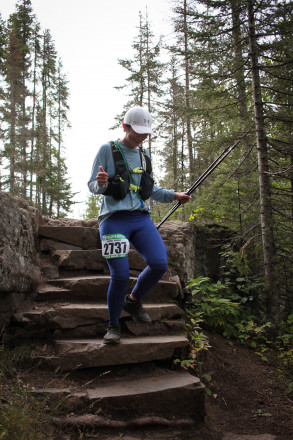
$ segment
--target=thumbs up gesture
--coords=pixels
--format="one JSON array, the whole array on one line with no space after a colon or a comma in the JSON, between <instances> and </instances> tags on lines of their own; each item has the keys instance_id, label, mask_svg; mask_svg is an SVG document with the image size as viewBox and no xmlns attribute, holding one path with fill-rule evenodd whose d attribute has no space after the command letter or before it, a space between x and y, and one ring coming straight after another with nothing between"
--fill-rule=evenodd
<instances>
[{"instance_id":1,"label":"thumbs up gesture","mask_svg":"<svg viewBox=\"0 0 293 440\"><path fill-rule=\"evenodd\" d=\"M102 186L106 184L108 180L108 173L104 171L103 167L101 166L99 166L99 171L96 177L98 184L98 186Z\"/></svg>"}]
</instances>

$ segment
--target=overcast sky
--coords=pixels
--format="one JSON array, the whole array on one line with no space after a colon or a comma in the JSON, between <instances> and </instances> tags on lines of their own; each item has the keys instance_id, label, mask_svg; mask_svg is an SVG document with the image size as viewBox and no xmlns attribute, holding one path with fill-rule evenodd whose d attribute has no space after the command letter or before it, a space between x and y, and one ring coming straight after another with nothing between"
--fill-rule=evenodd
<instances>
[{"instance_id":1,"label":"overcast sky","mask_svg":"<svg viewBox=\"0 0 293 440\"><path fill-rule=\"evenodd\" d=\"M149 20L154 34L158 38L160 34L167 35L171 33L169 21L173 0L111 0L107 1L93 0L32 0L33 9L42 29L49 29L54 40L57 52L63 64L63 70L69 80L70 100L70 107L69 118L72 128L68 130L64 141L66 162L73 192L79 192L74 200L81 203L76 205L69 216L79 218L84 211L84 202L89 194L87 184L95 155L99 146L107 141L116 139L122 135L122 130L112 131L108 129L113 125L115 115L121 112L125 98L123 92L115 90L115 86L122 86L128 73L117 62L118 58L131 58L133 54L132 43L138 32L139 18L139 10L144 15L147 7ZM15 11L16 0L1 0L0 10L3 19L7 20L10 14Z\"/></svg>"}]
</instances>

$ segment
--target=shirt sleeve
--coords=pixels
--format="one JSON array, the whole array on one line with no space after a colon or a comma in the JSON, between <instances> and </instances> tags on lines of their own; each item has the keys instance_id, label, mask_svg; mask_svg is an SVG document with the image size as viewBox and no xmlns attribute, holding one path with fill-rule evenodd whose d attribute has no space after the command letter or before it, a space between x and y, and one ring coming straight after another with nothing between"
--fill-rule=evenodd
<instances>
[{"instance_id":1,"label":"shirt sleeve","mask_svg":"<svg viewBox=\"0 0 293 440\"><path fill-rule=\"evenodd\" d=\"M164 188L162 188L156 185L154 185L153 188L150 198L158 202L165 203L169 203L174 201L175 199L175 191L173 190L168 190Z\"/></svg>"},{"instance_id":2,"label":"shirt sleeve","mask_svg":"<svg viewBox=\"0 0 293 440\"><path fill-rule=\"evenodd\" d=\"M97 182L96 177L99 171L99 166L102 166L105 171L109 174L109 177L112 177L114 174L114 165L111 150L110 144L103 144L98 151L93 163L92 171L91 176L88 182L88 187L90 191L94 194L103 194L107 187L108 183L100 187Z\"/></svg>"}]
</instances>

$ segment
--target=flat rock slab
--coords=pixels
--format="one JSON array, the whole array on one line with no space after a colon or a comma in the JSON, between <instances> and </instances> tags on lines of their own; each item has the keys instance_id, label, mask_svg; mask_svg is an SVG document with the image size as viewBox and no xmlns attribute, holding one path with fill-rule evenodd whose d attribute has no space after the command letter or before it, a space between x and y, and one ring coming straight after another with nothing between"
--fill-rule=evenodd
<instances>
[{"instance_id":1,"label":"flat rock slab","mask_svg":"<svg viewBox=\"0 0 293 440\"><path fill-rule=\"evenodd\" d=\"M185 371L168 371L163 370L159 374L135 379L123 378L110 383L85 389L81 392L76 392L67 388L63 389L52 388L35 390L35 393L47 395L52 401L56 401L62 402L62 408L69 410L78 409L83 410L89 407L94 414L99 410L99 415L104 413L122 419L130 420L142 416L166 417L170 419L181 417L188 418L199 421L203 420L205 413L204 396L205 398L204 386L198 378Z\"/></svg>"},{"instance_id":2,"label":"flat rock slab","mask_svg":"<svg viewBox=\"0 0 293 440\"><path fill-rule=\"evenodd\" d=\"M22 323L34 322L51 329L73 329L80 326L89 325L99 323L105 323L105 328L108 321L108 308L107 304L96 304L72 303L74 304L58 305L52 307L44 306L40 307L36 307L32 310L16 314L15 314L12 319L17 322ZM181 318L184 316L184 312L176 304L146 304L144 307L147 312L153 321L159 321L164 318L167 319ZM130 317L128 313L122 310L121 318Z\"/></svg>"},{"instance_id":3,"label":"flat rock slab","mask_svg":"<svg viewBox=\"0 0 293 440\"><path fill-rule=\"evenodd\" d=\"M103 257L101 249L91 249L89 250L56 250L52 255L52 260L57 266L64 267L74 269L78 269L99 270L104 267L107 268L107 263L105 258ZM136 270L142 270L145 268L146 264L141 256L134 250L130 250L128 256L129 264L129 268Z\"/></svg>"},{"instance_id":4,"label":"flat rock slab","mask_svg":"<svg viewBox=\"0 0 293 440\"><path fill-rule=\"evenodd\" d=\"M121 338L121 343L117 345L105 345L102 339L83 339L55 340L56 356L47 360L48 364L55 368L59 368L66 371L78 369L105 366L129 364L171 359L174 355L175 351L187 347L189 343L187 338L183 336L172 335L166 336L154 336Z\"/></svg>"},{"instance_id":5,"label":"flat rock slab","mask_svg":"<svg viewBox=\"0 0 293 440\"><path fill-rule=\"evenodd\" d=\"M203 401L204 387L198 378L190 375L189 373L178 371L180 372L170 372L163 375L152 377L142 378L131 381L125 381L102 387L98 389L88 390L89 402L93 409L101 408L112 413L115 413L121 417L126 417L130 414L141 415L153 415L168 416L169 418L182 416L197 419L204 415L204 405Z\"/></svg>"},{"instance_id":6,"label":"flat rock slab","mask_svg":"<svg viewBox=\"0 0 293 440\"><path fill-rule=\"evenodd\" d=\"M71 290L60 287L52 285L46 284L41 284L38 288L37 293L41 295L50 294L54 293L58 295L58 294L63 293L67 293Z\"/></svg>"},{"instance_id":7,"label":"flat rock slab","mask_svg":"<svg viewBox=\"0 0 293 440\"><path fill-rule=\"evenodd\" d=\"M90 276L71 277L48 280L47 284L64 288L70 290L72 294L70 299L94 301L105 301L110 280L110 276L106 275L96 275ZM144 302L161 303L170 301L178 297L179 293L178 283L174 282L160 280L148 293L144 298ZM127 291L129 294L137 279L134 277L130 277ZM60 295L59 298L61 300L65 299L69 300L70 298L68 295L64 296ZM52 299L57 299L52 296Z\"/></svg>"},{"instance_id":8,"label":"flat rock slab","mask_svg":"<svg viewBox=\"0 0 293 440\"><path fill-rule=\"evenodd\" d=\"M128 335L137 336L148 336L165 335L184 334L185 330L185 322L179 319L155 321L148 323L136 323L131 319L127 318L122 320L122 334L123 336L124 326L128 329ZM55 339L91 338L102 337L105 335L105 330L108 324L108 320L107 322L101 322L90 325L83 325L68 329L56 329L53 334Z\"/></svg>"},{"instance_id":9,"label":"flat rock slab","mask_svg":"<svg viewBox=\"0 0 293 440\"><path fill-rule=\"evenodd\" d=\"M268 434L248 435L239 435L229 432L230 433L225 433L222 439L223 440L275 440L278 438L274 435Z\"/></svg>"},{"instance_id":10,"label":"flat rock slab","mask_svg":"<svg viewBox=\"0 0 293 440\"><path fill-rule=\"evenodd\" d=\"M86 227L79 227L53 226L40 226L38 232L39 236L48 238L56 240L65 243L80 247L83 249L94 249L100 247L99 243L100 241L98 232L96 228Z\"/></svg>"},{"instance_id":11,"label":"flat rock slab","mask_svg":"<svg viewBox=\"0 0 293 440\"><path fill-rule=\"evenodd\" d=\"M40 240L40 250L42 251L46 251L65 250L82 250L82 248L77 246L72 245L65 243L64 243L51 239L44 238Z\"/></svg>"},{"instance_id":12,"label":"flat rock slab","mask_svg":"<svg viewBox=\"0 0 293 440\"><path fill-rule=\"evenodd\" d=\"M147 394L152 394L155 392L159 392L168 390L172 390L188 386L197 387L200 383L200 379L188 373L181 372L170 372L161 375L124 381L117 383L118 382L108 385L104 385L98 388L87 390L90 403L103 399L109 399L139 395L143 396ZM200 385L201 389L204 386Z\"/></svg>"}]
</instances>

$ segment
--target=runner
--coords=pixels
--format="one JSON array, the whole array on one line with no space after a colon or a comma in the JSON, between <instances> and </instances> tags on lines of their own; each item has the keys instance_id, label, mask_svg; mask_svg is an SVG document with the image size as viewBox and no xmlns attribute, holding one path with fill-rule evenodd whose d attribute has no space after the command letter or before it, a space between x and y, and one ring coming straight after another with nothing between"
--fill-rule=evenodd
<instances>
[{"instance_id":1,"label":"runner","mask_svg":"<svg viewBox=\"0 0 293 440\"><path fill-rule=\"evenodd\" d=\"M128 312L136 322L151 322L151 318L143 308L141 301L144 295L160 280L167 269L168 260L166 247L156 227L150 218L150 210L146 201L149 197L158 202L167 203L176 200L185 205L192 197L185 193L158 187L154 183L151 176L151 164L148 151L143 151L141 145L144 140L153 133L151 114L143 107L133 107L126 112L122 126L124 133L123 139L113 143L107 143L101 146L94 160L91 177L88 183L91 193L103 195L99 217L100 235L102 243L103 254L106 258L110 271L111 279L108 290L107 297L109 316L109 325L104 340L104 344L118 344L120 340L120 332L119 321L122 309ZM147 265L139 276L131 294L126 296L126 290L129 279L129 267L128 260L129 242L141 254Z\"/></svg>"}]
</instances>

